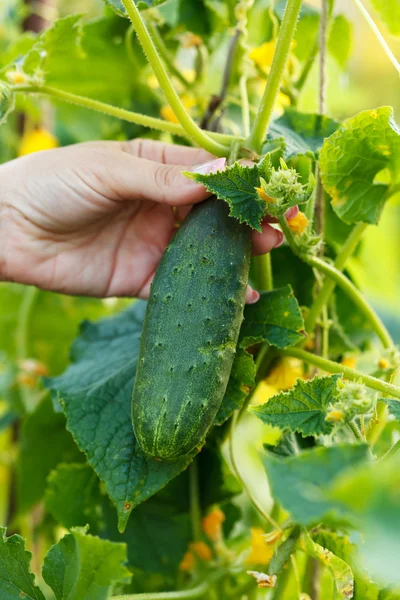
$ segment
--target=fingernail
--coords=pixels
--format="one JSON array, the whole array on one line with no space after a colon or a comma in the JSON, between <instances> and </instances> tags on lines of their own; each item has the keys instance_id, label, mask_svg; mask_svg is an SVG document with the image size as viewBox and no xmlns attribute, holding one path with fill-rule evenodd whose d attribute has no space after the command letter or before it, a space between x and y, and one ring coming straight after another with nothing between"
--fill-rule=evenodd
<instances>
[{"instance_id":1,"label":"fingernail","mask_svg":"<svg viewBox=\"0 0 400 600\"><path fill-rule=\"evenodd\" d=\"M294 206L289 209L288 210L285 214L286 219L289 220L293 218L297 215L299 211L299 207L298 206Z\"/></svg>"},{"instance_id":2,"label":"fingernail","mask_svg":"<svg viewBox=\"0 0 400 600\"><path fill-rule=\"evenodd\" d=\"M213 160L195 167L191 170L195 173L206 175L212 173L225 169L226 165L226 158L220 158Z\"/></svg>"},{"instance_id":3,"label":"fingernail","mask_svg":"<svg viewBox=\"0 0 400 600\"><path fill-rule=\"evenodd\" d=\"M284 237L283 233L279 230L275 229L276 235L276 241L274 247L275 248L276 248L280 247L283 243L285 238Z\"/></svg>"},{"instance_id":4,"label":"fingernail","mask_svg":"<svg viewBox=\"0 0 400 600\"><path fill-rule=\"evenodd\" d=\"M260 293L253 289L251 290L251 294L248 300L247 299L247 304L253 304L257 303L260 298Z\"/></svg>"}]
</instances>

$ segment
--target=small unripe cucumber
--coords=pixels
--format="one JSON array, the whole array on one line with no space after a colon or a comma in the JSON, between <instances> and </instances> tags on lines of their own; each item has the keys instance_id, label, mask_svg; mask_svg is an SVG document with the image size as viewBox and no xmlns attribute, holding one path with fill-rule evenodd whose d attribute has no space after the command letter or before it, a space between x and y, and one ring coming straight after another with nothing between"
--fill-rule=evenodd
<instances>
[{"instance_id":1,"label":"small unripe cucumber","mask_svg":"<svg viewBox=\"0 0 400 600\"><path fill-rule=\"evenodd\" d=\"M152 285L142 332L139 357L132 402L133 430L143 451L152 457L164 460L174 460L201 446L222 402L230 375L243 314L249 271L251 245L249 228L228 216L228 208L225 203L212 197L193 208L162 257Z\"/></svg>"}]
</instances>

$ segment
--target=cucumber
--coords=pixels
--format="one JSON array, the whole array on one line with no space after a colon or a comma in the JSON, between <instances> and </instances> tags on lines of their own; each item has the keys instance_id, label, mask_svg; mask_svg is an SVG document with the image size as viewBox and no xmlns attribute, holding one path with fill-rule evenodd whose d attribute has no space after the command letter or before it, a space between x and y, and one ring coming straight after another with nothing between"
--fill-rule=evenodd
<instances>
[{"instance_id":1,"label":"cucumber","mask_svg":"<svg viewBox=\"0 0 400 600\"><path fill-rule=\"evenodd\" d=\"M243 314L250 261L250 229L228 215L228 207L224 202L212 197L193 208L178 231L162 257L152 285L141 337L138 365L132 399L132 416L134 432L143 451L151 457L167 461L175 460L201 446L222 402L230 375Z\"/></svg>"}]
</instances>

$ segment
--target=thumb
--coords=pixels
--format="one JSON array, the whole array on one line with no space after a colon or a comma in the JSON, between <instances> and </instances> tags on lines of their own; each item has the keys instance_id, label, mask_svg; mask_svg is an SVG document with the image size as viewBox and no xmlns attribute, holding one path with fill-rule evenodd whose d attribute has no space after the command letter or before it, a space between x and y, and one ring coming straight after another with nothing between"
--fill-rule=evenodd
<instances>
[{"instance_id":1,"label":"thumb","mask_svg":"<svg viewBox=\"0 0 400 600\"><path fill-rule=\"evenodd\" d=\"M190 205L202 201L210 195L204 186L189 179L183 175L182 171L189 169L185 166L164 164L134 157L129 157L125 154L129 161L129 169L125 163L123 177L118 177L118 187L119 195L127 199L137 198L177 206ZM192 171L203 174L208 174L225 168L226 158L219 158L209 162L193 167Z\"/></svg>"}]
</instances>

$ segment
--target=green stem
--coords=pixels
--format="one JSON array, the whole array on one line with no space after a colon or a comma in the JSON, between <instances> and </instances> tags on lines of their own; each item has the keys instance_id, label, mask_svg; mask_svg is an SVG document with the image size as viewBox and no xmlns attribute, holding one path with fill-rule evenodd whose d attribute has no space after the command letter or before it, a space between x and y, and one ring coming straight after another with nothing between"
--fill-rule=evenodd
<instances>
[{"instance_id":1,"label":"green stem","mask_svg":"<svg viewBox=\"0 0 400 600\"><path fill-rule=\"evenodd\" d=\"M272 116L274 108L280 89L285 72L286 66L290 51L291 43L295 32L296 26L302 3L302 0L287 0L286 7L278 37L275 54L268 77L267 83L258 113L253 126L248 142L251 148L260 153Z\"/></svg>"},{"instance_id":2,"label":"green stem","mask_svg":"<svg viewBox=\"0 0 400 600\"><path fill-rule=\"evenodd\" d=\"M81 96L54 88L49 86L27 85L12 86L13 92L34 93L44 94L71 104L100 112L128 122L165 132L189 139L192 137L180 125L117 107L89 98ZM240 138L227 134L212 132L208 135L221 144L229 145L235 141L244 141L244 138Z\"/></svg>"},{"instance_id":3,"label":"green stem","mask_svg":"<svg viewBox=\"0 0 400 600\"><path fill-rule=\"evenodd\" d=\"M16 355L17 359L19 362L29 357L29 326L33 308L39 292L38 288L32 286L25 289L22 301L19 310L15 337ZM31 394L28 388L21 384L19 387L20 394L25 408L29 413L32 409L31 402Z\"/></svg>"},{"instance_id":4,"label":"green stem","mask_svg":"<svg viewBox=\"0 0 400 600\"><path fill-rule=\"evenodd\" d=\"M240 79L240 89L241 101L242 115L243 135L247 138L250 134L250 110L248 94L247 85L247 75L242 75Z\"/></svg>"},{"instance_id":5,"label":"green stem","mask_svg":"<svg viewBox=\"0 0 400 600\"><path fill-rule=\"evenodd\" d=\"M308 57L306 61L302 71L297 81L294 85L294 88L298 91L296 92L301 92L307 80L312 68L314 64L319 51L319 39L316 39L314 44Z\"/></svg>"},{"instance_id":6,"label":"green stem","mask_svg":"<svg viewBox=\"0 0 400 600\"><path fill-rule=\"evenodd\" d=\"M354 421L350 421L348 424L356 439L360 441L364 441L364 439L357 425Z\"/></svg>"},{"instance_id":7,"label":"green stem","mask_svg":"<svg viewBox=\"0 0 400 600\"><path fill-rule=\"evenodd\" d=\"M200 146L212 153L218 156L226 156L229 151L226 147L215 141L210 137L195 123L186 110L174 88L145 24L137 7L134 0L121 0L135 29L139 40L151 66L165 96L179 122L190 137L194 141Z\"/></svg>"},{"instance_id":8,"label":"green stem","mask_svg":"<svg viewBox=\"0 0 400 600\"><path fill-rule=\"evenodd\" d=\"M306 318L306 329L310 334L314 329L324 306L326 306L329 301L337 283L332 278L327 278L319 292ZM338 271L343 271L346 264L349 259L354 253L368 225L363 223L360 223L354 227L336 258L334 265Z\"/></svg>"},{"instance_id":9,"label":"green stem","mask_svg":"<svg viewBox=\"0 0 400 600\"><path fill-rule=\"evenodd\" d=\"M193 542L201 539L201 518L200 495L199 485L198 466L197 462L195 459L190 466L189 471L190 504L190 510Z\"/></svg>"},{"instance_id":10,"label":"green stem","mask_svg":"<svg viewBox=\"0 0 400 600\"><path fill-rule=\"evenodd\" d=\"M385 462L391 459L392 458L399 452L400 448L400 438L380 460L379 462Z\"/></svg>"},{"instance_id":11,"label":"green stem","mask_svg":"<svg viewBox=\"0 0 400 600\"><path fill-rule=\"evenodd\" d=\"M167 47L159 31L157 26L149 20L147 22L147 26L152 37L159 54L163 60L167 67L170 73L174 76L182 83L184 87L190 87L191 83L184 77L180 71L175 65L171 57Z\"/></svg>"},{"instance_id":12,"label":"green stem","mask_svg":"<svg viewBox=\"0 0 400 600\"><path fill-rule=\"evenodd\" d=\"M282 352L286 355L297 358L315 366L326 372L334 374L342 374L351 381L364 383L368 387L394 398L400 401L400 388L376 378L332 361L321 357L306 351L300 348L290 348Z\"/></svg>"},{"instance_id":13,"label":"green stem","mask_svg":"<svg viewBox=\"0 0 400 600\"><path fill-rule=\"evenodd\" d=\"M395 68L399 75L400 73L400 64L397 60L377 26L372 18L364 6L361 0L354 0L355 3L360 10L373 32L388 58Z\"/></svg>"},{"instance_id":14,"label":"green stem","mask_svg":"<svg viewBox=\"0 0 400 600\"><path fill-rule=\"evenodd\" d=\"M315 256L309 255L301 255L300 257L306 262L331 278L334 282L340 286L357 307L365 316L370 323L385 348L394 348L394 343L388 331L383 322L358 289L342 272L338 270L332 265Z\"/></svg>"},{"instance_id":15,"label":"green stem","mask_svg":"<svg viewBox=\"0 0 400 600\"><path fill-rule=\"evenodd\" d=\"M113 596L111 600L183 600L203 597L209 590L210 586L210 582L203 582L203 583L194 588L175 592L147 593L130 594L128 595Z\"/></svg>"},{"instance_id":16,"label":"green stem","mask_svg":"<svg viewBox=\"0 0 400 600\"><path fill-rule=\"evenodd\" d=\"M258 291L269 291L273 290L273 277L272 268L271 255L272 254L269 253L253 258L253 277L255 286Z\"/></svg>"}]
</instances>

